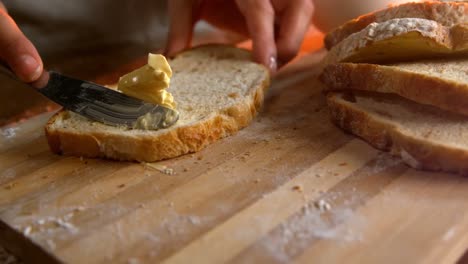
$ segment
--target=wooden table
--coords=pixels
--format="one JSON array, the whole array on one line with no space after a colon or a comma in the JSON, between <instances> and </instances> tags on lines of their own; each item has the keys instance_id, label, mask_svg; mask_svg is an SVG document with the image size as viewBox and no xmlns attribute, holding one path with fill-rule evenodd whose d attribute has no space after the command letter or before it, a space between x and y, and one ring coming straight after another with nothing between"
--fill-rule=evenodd
<instances>
[{"instance_id":1,"label":"wooden table","mask_svg":"<svg viewBox=\"0 0 468 264\"><path fill-rule=\"evenodd\" d=\"M263 111L251 125L234 136L220 141L195 154L161 162L154 168L142 164L57 156L49 152L41 129L49 114L39 116L14 127L1 129L0 146L0 244L28 261L61 261L73 263L151 263L162 261L166 263L399 263L452 263L462 255L468 243L468 179L452 174L422 172L410 169L398 160L376 150L362 141L344 133L330 123L314 67L322 54L318 53L296 63L274 80ZM174 170L172 174L163 168Z\"/></svg>"}]
</instances>

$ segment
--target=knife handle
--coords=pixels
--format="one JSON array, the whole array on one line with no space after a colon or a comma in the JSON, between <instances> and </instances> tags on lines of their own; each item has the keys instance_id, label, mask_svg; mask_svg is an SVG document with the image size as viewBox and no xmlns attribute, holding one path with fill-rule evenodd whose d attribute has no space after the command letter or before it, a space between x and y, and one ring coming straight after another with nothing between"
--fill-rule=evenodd
<instances>
[{"instance_id":1,"label":"knife handle","mask_svg":"<svg viewBox=\"0 0 468 264\"><path fill-rule=\"evenodd\" d=\"M48 82L49 78L49 73L44 68L44 70L41 76L35 81L27 84L32 87L36 89L40 89L46 86ZM7 77L15 81L26 83L19 79L19 78L11 69L10 67L5 64L1 62L0 63L0 74L2 74Z\"/></svg>"},{"instance_id":2,"label":"knife handle","mask_svg":"<svg viewBox=\"0 0 468 264\"><path fill-rule=\"evenodd\" d=\"M20 81L19 79L13 71L7 65L2 62L0 62L0 73L10 78L11 79L18 81Z\"/></svg>"}]
</instances>

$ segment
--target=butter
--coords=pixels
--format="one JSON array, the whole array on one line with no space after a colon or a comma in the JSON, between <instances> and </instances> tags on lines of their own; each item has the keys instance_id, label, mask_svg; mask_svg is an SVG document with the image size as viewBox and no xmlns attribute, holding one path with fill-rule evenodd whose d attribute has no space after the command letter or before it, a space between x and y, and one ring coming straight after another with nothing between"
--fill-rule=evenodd
<instances>
[{"instance_id":1,"label":"butter","mask_svg":"<svg viewBox=\"0 0 468 264\"><path fill-rule=\"evenodd\" d=\"M118 90L129 96L133 97L152 103L164 106L173 109L176 107L172 94L166 91L170 84L170 79L172 76L172 71L166 59L163 55L150 53L148 56L148 64L129 73L121 77L118 83Z\"/></svg>"}]
</instances>

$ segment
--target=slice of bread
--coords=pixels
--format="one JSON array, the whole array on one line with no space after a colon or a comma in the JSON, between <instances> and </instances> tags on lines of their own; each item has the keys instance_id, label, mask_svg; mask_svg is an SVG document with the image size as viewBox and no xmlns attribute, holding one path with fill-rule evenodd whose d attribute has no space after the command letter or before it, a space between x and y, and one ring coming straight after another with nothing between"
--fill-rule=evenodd
<instances>
[{"instance_id":1,"label":"slice of bread","mask_svg":"<svg viewBox=\"0 0 468 264\"><path fill-rule=\"evenodd\" d=\"M331 49L325 59L324 64L340 62L358 62L379 63L409 61L420 59L426 59L451 56L456 57L468 55L468 24L458 24L451 27L444 26L432 20L417 18L397 18L378 23L372 23L362 30L356 33L350 35Z\"/></svg>"},{"instance_id":2,"label":"slice of bread","mask_svg":"<svg viewBox=\"0 0 468 264\"><path fill-rule=\"evenodd\" d=\"M326 48L329 49L336 45L352 34L361 31L372 23L378 23L397 18L420 18L434 21L443 26L452 27L458 24L468 23L468 3L458 2L452 1L448 2L428 1L422 2L412 2L394 6L391 6L385 9L361 16L355 19L350 20L341 26L331 31L326 35L324 40Z\"/></svg>"},{"instance_id":3,"label":"slice of bread","mask_svg":"<svg viewBox=\"0 0 468 264\"><path fill-rule=\"evenodd\" d=\"M46 134L51 150L56 153L88 157L97 157L121 160L133 160L149 162L176 157L188 153L198 151L212 142L232 134L250 123L262 104L265 91L269 85L269 74L266 68L251 61L251 55L248 51L228 46L216 45L207 45L183 52L169 62L173 71L173 76L168 91L172 93L176 102L180 117L178 122L170 128L156 131L134 130L115 127L92 121L69 111L62 111L53 116L46 126Z\"/></svg>"},{"instance_id":4,"label":"slice of bread","mask_svg":"<svg viewBox=\"0 0 468 264\"><path fill-rule=\"evenodd\" d=\"M401 63L386 65L366 64L344 63L332 64L327 66L320 77L321 81L327 86L326 90L362 90L396 94L419 103L431 105L468 116L468 58L463 58L459 59L449 59Z\"/></svg>"},{"instance_id":5,"label":"slice of bread","mask_svg":"<svg viewBox=\"0 0 468 264\"><path fill-rule=\"evenodd\" d=\"M362 93L329 93L327 100L332 119L338 126L362 138L378 149L389 151L393 154L401 157L408 165L419 169L438 170L468 174L468 117L446 112L430 106L420 105L395 95L384 95L377 93L360 92Z\"/></svg>"}]
</instances>

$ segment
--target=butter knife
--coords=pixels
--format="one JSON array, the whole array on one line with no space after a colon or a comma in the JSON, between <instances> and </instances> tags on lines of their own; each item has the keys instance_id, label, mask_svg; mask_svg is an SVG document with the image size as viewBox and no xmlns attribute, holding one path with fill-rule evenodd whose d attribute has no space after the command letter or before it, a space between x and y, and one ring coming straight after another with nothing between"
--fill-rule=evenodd
<instances>
[{"instance_id":1,"label":"butter knife","mask_svg":"<svg viewBox=\"0 0 468 264\"><path fill-rule=\"evenodd\" d=\"M94 83L72 78L53 71L44 72L39 81L29 85L37 91L62 106L66 109L93 120L112 126L123 126L129 128L139 128L144 120L144 128L154 130L166 128L176 123L179 117L178 112L172 109L159 105L148 103ZM10 70L2 65L0 71L7 75L13 79L18 80L14 73ZM150 123L146 122L150 119Z\"/></svg>"}]
</instances>

